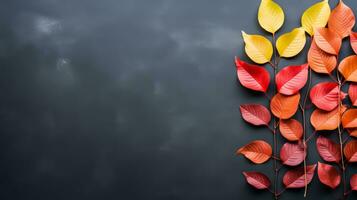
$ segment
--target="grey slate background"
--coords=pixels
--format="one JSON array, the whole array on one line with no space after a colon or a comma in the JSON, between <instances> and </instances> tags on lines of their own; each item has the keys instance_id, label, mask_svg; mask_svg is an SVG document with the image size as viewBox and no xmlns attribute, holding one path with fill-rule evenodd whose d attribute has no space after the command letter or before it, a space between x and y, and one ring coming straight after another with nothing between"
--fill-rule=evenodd
<instances>
[{"instance_id":1,"label":"grey slate background","mask_svg":"<svg viewBox=\"0 0 357 200\"><path fill-rule=\"evenodd\" d=\"M234 155L235 149L254 139L272 140L272 135L264 128L255 128L243 122L238 111L239 104L250 102L267 103L263 96L246 91L237 83L233 59L236 55L248 60L244 53L240 32L267 34L257 25L256 13L260 1L226 0L217 1L141 0L36 0L30 1L2 0L0 7L0 200L89 200L93 199L116 200L198 200L271 199L271 193L253 191L245 182L241 174L242 170L259 170L272 174L271 164L252 166L246 159ZM315 1L278 0L285 10L286 16L284 27L278 34L288 31L299 25L301 13ZM341 192L333 192L320 185L315 177L310 187L308 199L336 199ZM283 199L302 199L303 190L284 192ZM292 60L282 61L282 66L289 64L300 64L305 62L305 52ZM319 160L312 141L310 147L309 164ZM357 2L350 0L344 1L357 11ZM344 48L347 54L351 53L349 46L345 43ZM330 5L335 5L338 1L332 0ZM325 133L334 137L335 133ZM357 198L355 193L350 199Z\"/></svg>"}]
</instances>

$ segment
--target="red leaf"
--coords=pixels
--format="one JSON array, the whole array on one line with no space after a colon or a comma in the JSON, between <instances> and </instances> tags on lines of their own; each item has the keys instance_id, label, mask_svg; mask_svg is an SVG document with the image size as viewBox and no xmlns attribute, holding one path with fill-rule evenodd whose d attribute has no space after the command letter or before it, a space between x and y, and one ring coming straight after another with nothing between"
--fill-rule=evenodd
<instances>
[{"instance_id":1,"label":"red leaf","mask_svg":"<svg viewBox=\"0 0 357 200\"><path fill-rule=\"evenodd\" d=\"M286 172L283 178L283 182L287 189L288 188L303 188L305 185L305 180L304 169L303 167L300 167L293 169ZM307 171L306 178L307 176L306 183L308 184L310 183L314 175L316 164L315 165L311 165L307 166Z\"/></svg>"},{"instance_id":2,"label":"red leaf","mask_svg":"<svg viewBox=\"0 0 357 200\"><path fill-rule=\"evenodd\" d=\"M341 159L341 155L339 147L339 145L330 139L327 138L322 136L319 136L317 139L316 143L318 152L322 159L328 162L332 162L339 163Z\"/></svg>"},{"instance_id":3,"label":"red leaf","mask_svg":"<svg viewBox=\"0 0 357 200\"><path fill-rule=\"evenodd\" d=\"M287 95L292 95L296 93L302 88L303 88L306 83L308 76L308 64L302 64L304 65L296 66L288 66L284 68L277 74L276 79L277 88L280 93Z\"/></svg>"},{"instance_id":4,"label":"red leaf","mask_svg":"<svg viewBox=\"0 0 357 200\"><path fill-rule=\"evenodd\" d=\"M272 154L272 149L270 145L266 142L262 140L256 140L238 149L237 154L242 154L248 159L254 163L257 164L261 164L269 160Z\"/></svg>"},{"instance_id":5,"label":"red leaf","mask_svg":"<svg viewBox=\"0 0 357 200\"><path fill-rule=\"evenodd\" d=\"M345 145L344 150L344 154L348 162L357 162L357 140L353 140L349 142Z\"/></svg>"},{"instance_id":6,"label":"red leaf","mask_svg":"<svg viewBox=\"0 0 357 200\"><path fill-rule=\"evenodd\" d=\"M264 68L256 65L249 64L243 61L238 58L236 58L235 63L236 61L237 75L239 80L242 85L247 88L253 90L257 91L266 92L268 88L270 80L270 75L268 71Z\"/></svg>"},{"instance_id":7,"label":"red leaf","mask_svg":"<svg viewBox=\"0 0 357 200\"><path fill-rule=\"evenodd\" d=\"M348 93L349 96L353 106L357 106L357 84L355 83L351 83L349 88Z\"/></svg>"},{"instance_id":8,"label":"red leaf","mask_svg":"<svg viewBox=\"0 0 357 200\"><path fill-rule=\"evenodd\" d=\"M292 143L285 143L282 147L280 153L280 158L283 164L285 165L292 166L296 166L303 162L304 158L306 157L306 153L304 152L304 148L300 145Z\"/></svg>"},{"instance_id":9,"label":"red leaf","mask_svg":"<svg viewBox=\"0 0 357 200\"><path fill-rule=\"evenodd\" d=\"M296 141L300 140L303 134L303 128L300 122L295 119L289 119L285 120L280 120L279 129L282 136L286 139L290 141Z\"/></svg>"},{"instance_id":10,"label":"red leaf","mask_svg":"<svg viewBox=\"0 0 357 200\"><path fill-rule=\"evenodd\" d=\"M357 32L351 32L350 37L350 43L353 50L357 55Z\"/></svg>"},{"instance_id":11,"label":"red leaf","mask_svg":"<svg viewBox=\"0 0 357 200\"><path fill-rule=\"evenodd\" d=\"M338 84L333 82L322 82L317 84L311 89L310 94L310 98L313 104L320 109L327 111L331 111L335 108L337 107L338 103L339 93ZM341 93L340 95L341 99L345 97L345 95Z\"/></svg>"},{"instance_id":12,"label":"red leaf","mask_svg":"<svg viewBox=\"0 0 357 200\"><path fill-rule=\"evenodd\" d=\"M351 190L356 191L357 191L357 174L353 174L355 175L352 175L350 180Z\"/></svg>"},{"instance_id":13,"label":"red leaf","mask_svg":"<svg viewBox=\"0 0 357 200\"><path fill-rule=\"evenodd\" d=\"M271 115L268 109L262 105L256 104L244 104L240 106L240 108L241 114L244 120L247 121L247 122L257 126L262 125L268 125L271 119Z\"/></svg>"},{"instance_id":14,"label":"red leaf","mask_svg":"<svg viewBox=\"0 0 357 200\"><path fill-rule=\"evenodd\" d=\"M331 165L318 162L318 175L320 182L333 189L334 189L340 184L341 178L340 174L337 170L336 168Z\"/></svg>"},{"instance_id":15,"label":"red leaf","mask_svg":"<svg viewBox=\"0 0 357 200\"><path fill-rule=\"evenodd\" d=\"M249 184L257 189L268 189L271 184L270 180L269 179L265 174L258 172L243 172L244 177L245 175L246 180Z\"/></svg>"}]
</instances>

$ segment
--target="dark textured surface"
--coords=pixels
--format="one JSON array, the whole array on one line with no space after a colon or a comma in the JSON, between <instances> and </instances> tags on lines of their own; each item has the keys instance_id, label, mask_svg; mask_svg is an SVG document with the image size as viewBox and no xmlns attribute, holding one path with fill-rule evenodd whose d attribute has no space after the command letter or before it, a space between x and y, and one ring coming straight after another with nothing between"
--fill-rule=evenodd
<instances>
[{"instance_id":1,"label":"dark textured surface","mask_svg":"<svg viewBox=\"0 0 357 200\"><path fill-rule=\"evenodd\" d=\"M199 200L271 199L270 193L253 191L245 182L241 174L242 170L260 170L272 175L272 164L253 166L245 159L234 155L235 149L254 139L272 140L272 136L267 130L250 126L242 121L238 109L240 103L257 102L267 103L263 96L250 93L237 84L233 60L235 54L246 60L239 30L244 30L248 33L263 33L256 21L256 12L260 1L226 0L217 1L197 0L192 1L174 0L102 0L27 0L0 1L0 199L7 200L119 200L177 200ZM315 1L278 0L286 12L285 26L279 33L286 32L299 25L301 13ZM308 199L336 199L341 192L332 192L319 184L316 176L309 190ZM302 199L303 190L284 192L283 199ZM305 63L305 53L292 60L282 61L282 65ZM319 160L312 141L308 163L314 163ZM357 1L347 0L345 2L357 10ZM350 53L348 44L343 48Z\"/></svg>"}]
</instances>

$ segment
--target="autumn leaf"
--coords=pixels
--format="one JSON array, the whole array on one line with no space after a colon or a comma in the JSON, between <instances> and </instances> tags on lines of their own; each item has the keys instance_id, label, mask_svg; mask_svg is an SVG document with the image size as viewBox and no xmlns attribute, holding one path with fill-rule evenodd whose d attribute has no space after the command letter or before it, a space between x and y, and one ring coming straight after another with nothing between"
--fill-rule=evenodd
<instances>
[{"instance_id":1,"label":"autumn leaf","mask_svg":"<svg viewBox=\"0 0 357 200\"><path fill-rule=\"evenodd\" d=\"M348 92L349 97L353 106L357 106L357 84L353 83L351 84L350 84Z\"/></svg>"},{"instance_id":2,"label":"autumn leaf","mask_svg":"<svg viewBox=\"0 0 357 200\"><path fill-rule=\"evenodd\" d=\"M317 150L322 159L328 162L332 162L339 163L341 159L341 155L339 147L339 145L330 139L327 138L322 136L319 136L316 142Z\"/></svg>"},{"instance_id":3,"label":"autumn leaf","mask_svg":"<svg viewBox=\"0 0 357 200\"><path fill-rule=\"evenodd\" d=\"M357 82L357 55L353 55L348 57L347 57L343 59L340 63L338 68L339 70L339 71L347 81L356 82Z\"/></svg>"},{"instance_id":4,"label":"autumn leaf","mask_svg":"<svg viewBox=\"0 0 357 200\"><path fill-rule=\"evenodd\" d=\"M336 168L331 165L318 162L318 175L320 182L329 187L332 189L334 189L339 185L341 181L341 177L339 172L338 172Z\"/></svg>"},{"instance_id":5,"label":"autumn leaf","mask_svg":"<svg viewBox=\"0 0 357 200\"><path fill-rule=\"evenodd\" d=\"M350 44L352 48L356 55L357 53L357 32L351 32L350 37Z\"/></svg>"},{"instance_id":6,"label":"autumn leaf","mask_svg":"<svg viewBox=\"0 0 357 200\"><path fill-rule=\"evenodd\" d=\"M245 43L245 51L249 58L255 62L255 63L262 64L266 63L270 61L273 53L273 48L271 43L268 39L263 36L259 35L252 35L246 34L243 30L242 32L242 36Z\"/></svg>"},{"instance_id":7,"label":"autumn leaf","mask_svg":"<svg viewBox=\"0 0 357 200\"><path fill-rule=\"evenodd\" d=\"M357 137L357 128L353 128L351 129L347 129L347 131L351 137Z\"/></svg>"},{"instance_id":8,"label":"autumn leaf","mask_svg":"<svg viewBox=\"0 0 357 200\"><path fill-rule=\"evenodd\" d=\"M340 90L339 89L338 84L334 82L321 82L312 87L311 91L310 92L310 98L313 104L318 108L326 111L330 111L334 109L338 106L339 101L339 97L342 98L346 96L342 94L339 95Z\"/></svg>"},{"instance_id":9,"label":"autumn leaf","mask_svg":"<svg viewBox=\"0 0 357 200\"><path fill-rule=\"evenodd\" d=\"M357 174L355 174L351 176L350 182L351 190L353 191L357 191Z\"/></svg>"},{"instance_id":10,"label":"autumn leaf","mask_svg":"<svg viewBox=\"0 0 357 200\"><path fill-rule=\"evenodd\" d=\"M297 167L299 168L292 169L287 171L284 176L283 178L283 182L286 188L301 188L305 187L305 177L304 168L302 167ZM306 175L306 183L309 184L313 178L316 166L316 164L314 165L310 165L306 167L307 174Z\"/></svg>"},{"instance_id":11,"label":"autumn leaf","mask_svg":"<svg viewBox=\"0 0 357 200\"><path fill-rule=\"evenodd\" d=\"M308 52L308 63L312 70L313 70L318 73L328 74L332 72L335 68L337 64L337 61L336 56L329 54L319 48L316 44L315 40L313 39L311 46Z\"/></svg>"},{"instance_id":12,"label":"autumn leaf","mask_svg":"<svg viewBox=\"0 0 357 200\"><path fill-rule=\"evenodd\" d=\"M245 177L247 182L252 186L257 189L263 190L264 189L268 189L271 184L270 180L269 179L265 174L258 172L243 172L243 174Z\"/></svg>"},{"instance_id":13,"label":"autumn leaf","mask_svg":"<svg viewBox=\"0 0 357 200\"><path fill-rule=\"evenodd\" d=\"M342 118L342 124L344 128L357 128L357 109L349 109L343 113Z\"/></svg>"},{"instance_id":14,"label":"autumn leaf","mask_svg":"<svg viewBox=\"0 0 357 200\"><path fill-rule=\"evenodd\" d=\"M260 125L264 125L268 126L269 123L271 119L271 115L269 111L265 106L257 104L244 104L240 106L240 111L242 116L244 120L251 124L258 126Z\"/></svg>"},{"instance_id":15,"label":"autumn leaf","mask_svg":"<svg viewBox=\"0 0 357 200\"><path fill-rule=\"evenodd\" d=\"M272 149L270 145L266 142L262 140L256 140L238 149L237 154L241 154L251 161L256 164L261 164L269 160L272 154Z\"/></svg>"},{"instance_id":16,"label":"autumn leaf","mask_svg":"<svg viewBox=\"0 0 357 200\"><path fill-rule=\"evenodd\" d=\"M235 63L236 63L237 73L238 78L241 84L245 87L249 89L262 92L266 92L268 88L270 80L270 75L268 71L264 68L256 65L252 65L247 63L243 61L238 58L236 58Z\"/></svg>"},{"instance_id":17,"label":"autumn leaf","mask_svg":"<svg viewBox=\"0 0 357 200\"><path fill-rule=\"evenodd\" d=\"M301 20L302 27L304 28L306 32L310 34L311 36L314 35L314 29L316 28L325 27L328 21L331 11L328 2L328 0L324 0L322 1L317 3L308 8L303 14Z\"/></svg>"},{"instance_id":18,"label":"autumn leaf","mask_svg":"<svg viewBox=\"0 0 357 200\"><path fill-rule=\"evenodd\" d=\"M335 55L338 55L339 52L341 47L342 41L342 40L338 34L334 32L327 28L317 28L319 29L315 29L315 33L314 38L316 44L319 48L327 53Z\"/></svg>"},{"instance_id":19,"label":"autumn leaf","mask_svg":"<svg viewBox=\"0 0 357 200\"><path fill-rule=\"evenodd\" d=\"M303 162L303 161L306 156L306 152L305 154L304 149L301 145L293 143L285 143L282 147L280 151L280 158L282 162L282 164L290 166L296 166Z\"/></svg>"},{"instance_id":20,"label":"autumn leaf","mask_svg":"<svg viewBox=\"0 0 357 200\"><path fill-rule=\"evenodd\" d=\"M300 99L300 95L299 93L289 96L284 95L279 93L277 93L272 99L270 105L271 110L274 115L275 116L281 119L288 119L292 117L296 112L297 111Z\"/></svg>"},{"instance_id":21,"label":"autumn leaf","mask_svg":"<svg viewBox=\"0 0 357 200\"><path fill-rule=\"evenodd\" d=\"M300 140L303 134L303 128L300 122L295 119L289 119L285 120L280 120L279 129L282 136L286 139L290 141L296 141Z\"/></svg>"},{"instance_id":22,"label":"autumn leaf","mask_svg":"<svg viewBox=\"0 0 357 200\"><path fill-rule=\"evenodd\" d=\"M258 21L261 27L265 30L269 32L274 34L283 24L284 22L284 13L281 7L275 2L271 0L262 0L258 11Z\"/></svg>"},{"instance_id":23,"label":"autumn leaf","mask_svg":"<svg viewBox=\"0 0 357 200\"><path fill-rule=\"evenodd\" d=\"M308 67L307 63L299 66L288 66L282 69L276 76L276 80L277 90L281 93L287 95L292 95L298 92L299 92L300 89L304 87L308 78Z\"/></svg>"},{"instance_id":24,"label":"autumn leaf","mask_svg":"<svg viewBox=\"0 0 357 200\"><path fill-rule=\"evenodd\" d=\"M306 38L304 29L300 27L301 28L296 28L291 31L292 32L286 33L284 34L279 37L276 42L276 47L280 56L283 57L287 57L287 58L295 56L304 48L306 42Z\"/></svg>"},{"instance_id":25,"label":"autumn leaf","mask_svg":"<svg viewBox=\"0 0 357 200\"><path fill-rule=\"evenodd\" d=\"M350 141L345 145L344 150L344 154L348 162L357 162L357 140L354 140Z\"/></svg>"},{"instance_id":26,"label":"autumn leaf","mask_svg":"<svg viewBox=\"0 0 357 200\"><path fill-rule=\"evenodd\" d=\"M342 0L340 0L338 4L332 11L328 22L328 26L332 31L337 33L341 38L344 38L350 35L352 29L355 24L355 17L353 12L351 8L344 4Z\"/></svg>"},{"instance_id":27,"label":"autumn leaf","mask_svg":"<svg viewBox=\"0 0 357 200\"><path fill-rule=\"evenodd\" d=\"M324 111L319 109L315 109L311 115L311 116L310 120L312 125L315 129L316 131L327 130L335 130L338 126L340 121L340 117L342 113L346 110L346 107L345 106L341 106L340 112L339 114L339 109L338 107L331 111Z\"/></svg>"}]
</instances>

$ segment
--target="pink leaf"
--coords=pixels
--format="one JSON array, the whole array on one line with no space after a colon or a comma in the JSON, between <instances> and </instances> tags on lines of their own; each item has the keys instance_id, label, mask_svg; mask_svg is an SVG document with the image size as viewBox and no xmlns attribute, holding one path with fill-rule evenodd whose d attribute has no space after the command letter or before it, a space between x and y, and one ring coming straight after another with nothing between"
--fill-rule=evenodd
<instances>
[{"instance_id":1,"label":"pink leaf","mask_svg":"<svg viewBox=\"0 0 357 200\"><path fill-rule=\"evenodd\" d=\"M268 88L270 80L270 75L268 71L264 68L256 65L249 64L243 61L236 57L236 61L237 75L240 82L243 86L249 89L257 91L266 92Z\"/></svg>"},{"instance_id":2,"label":"pink leaf","mask_svg":"<svg viewBox=\"0 0 357 200\"><path fill-rule=\"evenodd\" d=\"M283 178L283 182L287 189L288 188L303 188L305 185L305 176L304 169L303 167L300 167L293 169L286 172ZM306 178L307 176L306 183L308 184L310 183L314 175L316 164L315 165L311 165L307 166L307 171Z\"/></svg>"},{"instance_id":3,"label":"pink leaf","mask_svg":"<svg viewBox=\"0 0 357 200\"><path fill-rule=\"evenodd\" d=\"M357 32L351 32L350 37L350 43L353 50L357 55Z\"/></svg>"},{"instance_id":4,"label":"pink leaf","mask_svg":"<svg viewBox=\"0 0 357 200\"><path fill-rule=\"evenodd\" d=\"M262 125L268 125L271 119L271 115L268 109L262 105L256 104L244 104L240 106L240 108L241 114L244 120L247 121L247 122L257 126Z\"/></svg>"},{"instance_id":5,"label":"pink leaf","mask_svg":"<svg viewBox=\"0 0 357 200\"><path fill-rule=\"evenodd\" d=\"M244 177L245 175L246 180L249 184L257 189L265 189L269 188L269 187L271 183L269 179L265 174L258 172L243 172Z\"/></svg>"},{"instance_id":6,"label":"pink leaf","mask_svg":"<svg viewBox=\"0 0 357 200\"><path fill-rule=\"evenodd\" d=\"M310 94L310 98L313 104L317 107L322 110L328 111L332 111L333 109L337 107L339 101L338 100L339 96L342 100L345 96L344 92L339 95L339 94L338 84L333 82L322 82L317 84L311 89Z\"/></svg>"},{"instance_id":7,"label":"pink leaf","mask_svg":"<svg viewBox=\"0 0 357 200\"><path fill-rule=\"evenodd\" d=\"M304 158L306 157L306 153L304 151L304 147L303 149L302 145L291 143L285 143L282 147L280 151L280 158L283 164L285 165L292 166L296 166L303 162Z\"/></svg>"},{"instance_id":8,"label":"pink leaf","mask_svg":"<svg viewBox=\"0 0 357 200\"><path fill-rule=\"evenodd\" d=\"M341 177L339 172L338 172L336 168L331 165L318 162L318 175L320 182L327 186L328 186L333 189L334 189L339 185L341 181Z\"/></svg>"},{"instance_id":9,"label":"pink leaf","mask_svg":"<svg viewBox=\"0 0 357 200\"><path fill-rule=\"evenodd\" d=\"M296 66L288 66L284 68L277 74L276 79L277 88L279 92L285 95L292 95L296 93L302 88L303 88L306 83L308 76L308 64L302 64L304 65Z\"/></svg>"},{"instance_id":10,"label":"pink leaf","mask_svg":"<svg viewBox=\"0 0 357 200\"><path fill-rule=\"evenodd\" d=\"M352 175L350 180L351 190L356 191L357 191L357 174L353 174L355 175Z\"/></svg>"},{"instance_id":11,"label":"pink leaf","mask_svg":"<svg viewBox=\"0 0 357 200\"><path fill-rule=\"evenodd\" d=\"M332 162L339 163L341 159L341 155L339 147L339 145L330 139L327 138L322 136L319 136L316 143L318 152L322 159L328 162Z\"/></svg>"}]
</instances>

